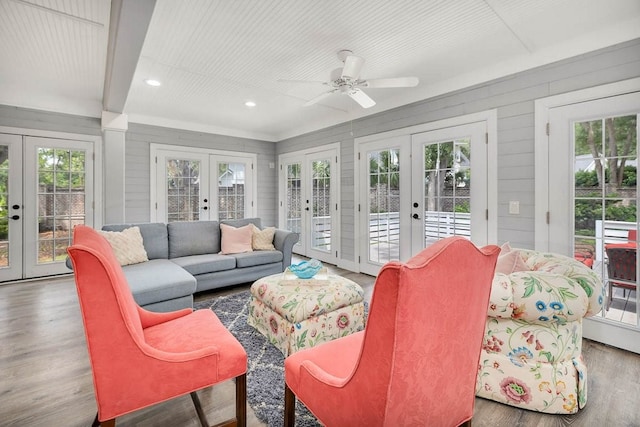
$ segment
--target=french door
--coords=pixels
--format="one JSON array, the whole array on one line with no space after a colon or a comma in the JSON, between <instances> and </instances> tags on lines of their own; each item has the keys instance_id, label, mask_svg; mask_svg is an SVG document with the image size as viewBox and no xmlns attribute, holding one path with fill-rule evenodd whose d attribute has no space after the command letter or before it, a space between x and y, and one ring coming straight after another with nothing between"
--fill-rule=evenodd
<instances>
[{"instance_id":1,"label":"french door","mask_svg":"<svg viewBox=\"0 0 640 427\"><path fill-rule=\"evenodd\" d=\"M298 233L300 238L294 248L294 252L310 258L315 258L325 262L337 264L339 235L338 223L338 194L339 172L337 167L338 147L325 150L303 153L290 153L279 157L280 170L280 227Z\"/></svg>"},{"instance_id":2,"label":"french door","mask_svg":"<svg viewBox=\"0 0 640 427\"><path fill-rule=\"evenodd\" d=\"M640 282L638 275L639 258L637 248L639 194L637 184L638 146L638 120L640 112L640 91L621 95L570 104L549 109L548 164L548 226L545 232L549 250L571 256L586 263L608 284L610 264L616 261L609 258L607 248L626 247L635 252L634 278L628 278L635 286L635 291L607 286L603 310L596 316L585 320L584 336L593 339L640 353L640 321L638 317L637 287Z\"/></svg>"},{"instance_id":3,"label":"french door","mask_svg":"<svg viewBox=\"0 0 640 427\"><path fill-rule=\"evenodd\" d=\"M90 141L81 141L9 134L0 134L0 281L5 281L67 273L68 269L65 264L67 247L71 244L73 227L78 224L94 225L94 143Z\"/></svg>"},{"instance_id":4,"label":"french door","mask_svg":"<svg viewBox=\"0 0 640 427\"><path fill-rule=\"evenodd\" d=\"M237 219L255 216L256 208L254 199L255 179L255 155L251 154L247 155L227 152L214 152L181 148L169 149L162 147L152 147L152 183L156 190L152 198L152 220L162 222Z\"/></svg>"},{"instance_id":5,"label":"french door","mask_svg":"<svg viewBox=\"0 0 640 427\"><path fill-rule=\"evenodd\" d=\"M363 272L375 275L383 264L392 260L405 261L422 249L445 237L456 235L468 238L478 245L488 244L487 149L486 139L487 129L486 122L476 122L417 133L395 136L362 144L359 148L359 221L360 268Z\"/></svg>"}]
</instances>

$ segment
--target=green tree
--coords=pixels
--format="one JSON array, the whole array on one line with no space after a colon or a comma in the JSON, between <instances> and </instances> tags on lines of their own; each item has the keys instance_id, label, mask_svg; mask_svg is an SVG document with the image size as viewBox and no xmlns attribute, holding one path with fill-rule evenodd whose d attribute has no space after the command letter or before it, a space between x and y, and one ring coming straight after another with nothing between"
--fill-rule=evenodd
<instances>
[{"instance_id":1,"label":"green tree","mask_svg":"<svg viewBox=\"0 0 640 427\"><path fill-rule=\"evenodd\" d=\"M460 185L464 182L465 187L470 184L470 168L469 164L470 156L470 139L459 139L461 140L443 142L427 145L424 150L424 162L426 195L426 203L425 210L434 211L441 210L438 204L439 196L443 194L446 186L454 187Z\"/></svg>"},{"instance_id":2,"label":"green tree","mask_svg":"<svg viewBox=\"0 0 640 427\"><path fill-rule=\"evenodd\" d=\"M637 157L637 136L636 131L637 115L624 116L576 123L575 128L575 151L576 155L590 154L594 160L597 182L601 187L607 183L615 189L623 185L627 158Z\"/></svg>"}]
</instances>

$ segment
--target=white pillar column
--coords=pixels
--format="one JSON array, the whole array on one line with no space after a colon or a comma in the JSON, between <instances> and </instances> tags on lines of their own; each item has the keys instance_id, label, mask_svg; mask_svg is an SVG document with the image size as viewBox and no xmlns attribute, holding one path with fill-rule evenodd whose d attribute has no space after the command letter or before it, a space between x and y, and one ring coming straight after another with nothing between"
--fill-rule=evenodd
<instances>
[{"instance_id":1,"label":"white pillar column","mask_svg":"<svg viewBox=\"0 0 640 427\"><path fill-rule=\"evenodd\" d=\"M102 125L104 154L103 158L104 162L104 186L103 190L104 210L104 224L125 223L125 134L128 127L128 115L102 111Z\"/></svg>"}]
</instances>

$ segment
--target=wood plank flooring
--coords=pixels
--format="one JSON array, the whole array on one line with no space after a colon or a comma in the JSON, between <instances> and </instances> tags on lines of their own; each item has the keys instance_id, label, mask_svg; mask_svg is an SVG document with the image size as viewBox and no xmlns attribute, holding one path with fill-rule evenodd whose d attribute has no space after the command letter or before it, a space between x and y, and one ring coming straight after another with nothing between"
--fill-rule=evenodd
<instances>
[{"instance_id":1,"label":"wood plank flooring","mask_svg":"<svg viewBox=\"0 0 640 427\"><path fill-rule=\"evenodd\" d=\"M96 411L91 374L78 304L72 276L48 280L16 283L0 286L0 426L90 426ZM589 392L587 408L572 416L547 415L523 410L477 398L473 426L537 426L542 427L565 426L640 426L640 355L585 340L583 353L589 369ZM198 419L189 395L117 419L118 426L199 426ZM214 424L232 416L234 412L234 385L230 382L199 392L199 396L210 423ZM370 301L374 278L333 268L337 272L361 284L366 289L366 297ZM248 289L249 284L196 296L199 301L219 294ZM253 413L248 406L248 426L262 426Z\"/></svg>"}]
</instances>

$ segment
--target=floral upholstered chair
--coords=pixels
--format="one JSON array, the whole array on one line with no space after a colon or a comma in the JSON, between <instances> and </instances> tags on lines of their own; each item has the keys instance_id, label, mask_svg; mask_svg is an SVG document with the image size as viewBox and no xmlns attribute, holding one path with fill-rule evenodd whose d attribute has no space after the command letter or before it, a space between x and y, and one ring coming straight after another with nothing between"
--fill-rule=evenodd
<instances>
[{"instance_id":1,"label":"floral upholstered chair","mask_svg":"<svg viewBox=\"0 0 640 427\"><path fill-rule=\"evenodd\" d=\"M604 299L604 289L601 279L588 267L572 258L556 254L511 248L504 244L499 258L493 282L477 381L476 395L525 409L551 413L575 413L587 403L587 370L581 354L582 340L582 318L597 314L601 310Z\"/></svg>"}]
</instances>

